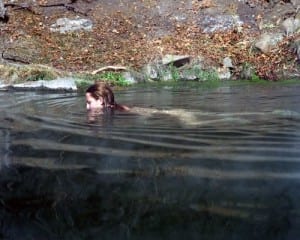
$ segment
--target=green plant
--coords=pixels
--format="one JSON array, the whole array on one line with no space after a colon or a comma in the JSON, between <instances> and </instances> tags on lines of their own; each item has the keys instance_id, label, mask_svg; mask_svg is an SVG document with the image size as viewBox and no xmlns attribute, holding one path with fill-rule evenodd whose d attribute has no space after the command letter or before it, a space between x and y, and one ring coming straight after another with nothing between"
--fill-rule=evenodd
<instances>
[{"instance_id":1,"label":"green plant","mask_svg":"<svg viewBox=\"0 0 300 240\"><path fill-rule=\"evenodd\" d=\"M180 79L180 74L178 68L176 67L172 64L169 65L164 67L159 70L159 75L162 79L166 80L177 81Z\"/></svg>"},{"instance_id":2,"label":"green plant","mask_svg":"<svg viewBox=\"0 0 300 240\"><path fill-rule=\"evenodd\" d=\"M172 64L169 66L169 70L171 74L171 76L173 81L178 81L180 78L180 76L178 68L176 67Z\"/></svg>"},{"instance_id":3,"label":"green plant","mask_svg":"<svg viewBox=\"0 0 300 240\"><path fill-rule=\"evenodd\" d=\"M195 74L200 81L219 81L219 79L218 75L216 71L212 69L210 70L203 70L199 68L195 68L194 70Z\"/></svg>"},{"instance_id":4,"label":"green plant","mask_svg":"<svg viewBox=\"0 0 300 240\"><path fill-rule=\"evenodd\" d=\"M250 80L252 82L262 82L263 81L255 72L253 73L252 74Z\"/></svg>"},{"instance_id":5,"label":"green plant","mask_svg":"<svg viewBox=\"0 0 300 240\"><path fill-rule=\"evenodd\" d=\"M78 88L85 88L89 85L93 83L98 80L103 80L109 83L110 84L118 86L126 86L130 85L130 82L129 84L121 73L111 72L104 72L106 73L96 74L80 74L75 76L78 80L77 79L77 84Z\"/></svg>"},{"instance_id":6,"label":"green plant","mask_svg":"<svg viewBox=\"0 0 300 240\"><path fill-rule=\"evenodd\" d=\"M126 86L130 85L126 80L122 74L120 73L111 72L108 72L100 74L99 78L105 80L106 80L111 83L115 85L122 86Z\"/></svg>"}]
</instances>

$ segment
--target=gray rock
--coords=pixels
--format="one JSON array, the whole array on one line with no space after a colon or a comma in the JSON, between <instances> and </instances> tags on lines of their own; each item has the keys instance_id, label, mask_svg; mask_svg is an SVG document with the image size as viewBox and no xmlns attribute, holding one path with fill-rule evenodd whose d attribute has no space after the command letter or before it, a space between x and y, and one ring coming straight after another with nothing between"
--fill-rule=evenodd
<instances>
[{"instance_id":1,"label":"gray rock","mask_svg":"<svg viewBox=\"0 0 300 240\"><path fill-rule=\"evenodd\" d=\"M219 79L223 80L230 79L231 77L231 73L230 69L234 67L232 63L232 62L231 58L227 57L226 56L223 60L223 67L217 69L218 77Z\"/></svg>"},{"instance_id":2,"label":"gray rock","mask_svg":"<svg viewBox=\"0 0 300 240\"><path fill-rule=\"evenodd\" d=\"M190 63L191 58L189 57L191 56L183 55L165 55L162 60L162 64L165 65L171 65L175 67L180 67L186 64Z\"/></svg>"},{"instance_id":3,"label":"gray rock","mask_svg":"<svg viewBox=\"0 0 300 240\"><path fill-rule=\"evenodd\" d=\"M179 73L180 77L179 80L186 81L205 81L218 78L217 73L213 67L209 66L209 68L207 68L203 67L203 63L204 59L201 57L200 57L194 61L186 67L182 68L184 69L178 69L180 70Z\"/></svg>"},{"instance_id":4,"label":"gray rock","mask_svg":"<svg viewBox=\"0 0 300 240\"><path fill-rule=\"evenodd\" d=\"M217 69L218 78L221 80L226 80L231 78L231 73L229 68L224 66L222 67Z\"/></svg>"},{"instance_id":5,"label":"gray rock","mask_svg":"<svg viewBox=\"0 0 300 240\"><path fill-rule=\"evenodd\" d=\"M6 7L5 9L4 4L2 0L0 0L0 20L3 19L7 18L6 17Z\"/></svg>"},{"instance_id":6,"label":"gray rock","mask_svg":"<svg viewBox=\"0 0 300 240\"><path fill-rule=\"evenodd\" d=\"M132 84L134 84L138 82L136 78L135 78L131 72L127 71L125 72L123 72L122 75L127 83Z\"/></svg>"},{"instance_id":7,"label":"gray rock","mask_svg":"<svg viewBox=\"0 0 300 240\"><path fill-rule=\"evenodd\" d=\"M78 89L77 88L74 78L68 77L63 77L65 78L60 78L53 80L43 80L27 82L19 84L15 84L11 85L13 87L19 89L39 89L58 90L66 90L70 91L70 90L74 91ZM2 88L4 87L8 87L7 84L6 86L2 86Z\"/></svg>"},{"instance_id":8,"label":"gray rock","mask_svg":"<svg viewBox=\"0 0 300 240\"><path fill-rule=\"evenodd\" d=\"M225 57L223 60L223 66L229 68L233 68L234 67L232 63L232 61L230 57Z\"/></svg>"},{"instance_id":9,"label":"gray rock","mask_svg":"<svg viewBox=\"0 0 300 240\"><path fill-rule=\"evenodd\" d=\"M51 25L50 30L53 32L58 32L63 33L76 31L81 30L91 30L93 26L92 21L88 19L72 19L64 18L60 18L56 20L56 23Z\"/></svg>"},{"instance_id":10,"label":"gray rock","mask_svg":"<svg viewBox=\"0 0 300 240\"><path fill-rule=\"evenodd\" d=\"M295 7L299 8L300 6L300 0L292 0L290 1Z\"/></svg>"},{"instance_id":11,"label":"gray rock","mask_svg":"<svg viewBox=\"0 0 300 240\"><path fill-rule=\"evenodd\" d=\"M292 44L292 48L293 52L297 55L297 59L299 63L300 61L300 37L297 38L297 40L296 38Z\"/></svg>"},{"instance_id":12,"label":"gray rock","mask_svg":"<svg viewBox=\"0 0 300 240\"><path fill-rule=\"evenodd\" d=\"M199 78L199 76L198 76L196 67L195 67L191 69L186 69L180 72L180 80L186 81L184 80L193 81L200 79ZM199 70L200 72L200 69Z\"/></svg>"},{"instance_id":13,"label":"gray rock","mask_svg":"<svg viewBox=\"0 0 300 240\"><path fill-rule=\"evenodd\" d=\"M148 80L158 81L162 80L163 81L174 80L178 80L180 77L179 73L180 73L178 67L182 66L186 63L190 61L190 58L186 56L167 55L160 61L154 62L146 65L143 70L144 75L145 75Z\"/></svg>"},{"instance_id":14,"label":"gray rock","mask_svg":"<svg viewBox=\"0 0 300 240\"><path fill-rule=\"evenodd\" d=\"M203 32L206 33L212 33L218 31L226 31L232 29L238 28L239 29L243 25L243 21L241 21L239 16L237 15L215 15L211 16L209 15L205 15L203 19L199 20L201 21L200 25L203 29Z\"/></svg>"},{"instance_id":15,"label":"gray rock","mask_svg":"<svg viewBox=\"0 0 300 240\"><path fill-rule=\"evenodd\" d=\"M15 62L26 63L30 63L39 62L41 53L41 50L40 45L38 40L33 38L27 38L23 36L20 36L18 40L8 43L2 54L3 59L8 60Z\"/></svg>"},{"instance_id":16,"label":"gray rock","mask_svg":"<svg viewBox=\"0 0 300 240\"><path fill-rule=\"evenodd\" d=\"M150 63L146 65L143 69L143 73L146 77L147 79L154 80L158 80L159 78L159 68L157 64Z\"/></svg>"},{"instance_id":17,"label":"gray rock","mask_svg":"<svg viewBox=\"0 0 300 240\"><path fill-rule=\"evenodd\" d=\"M293 34L299 30L300 28L300 18L297 18L291 17L286 19L281 23L283 24L281 24L284 31L287 36L289 36Z\"/></svg>"},{"instance_id":18,"label":"gray rock","mask_svg":"<svg viewBox=\"0 0 300 240\"><path fill-rule=\"evenodd\" d=\"M161 73L160 80L165 81L175 80L174 79L172 72L168 69L164 69L166 70Z\"/></svg>"},{"instance_id":19,"label":"gray rock","mask_svg":"<svg viewBox=\"0 0 300 240\"><path fill-rule=\"evenodd\" d=\"M283 34L281 33L263 33L257 40L255 44L255 47L262 51L263 53L267 53L268 52L272 49L277 46L278 42L280 42L283 38Z\"/></svg>"},{"instance_id":20,"label":"gray rock","mask_svg":"<svg viewBox=\"0 0 300 240\"><path fill-rule=\"evenodd\" d=\"M254 67L249 64L245 63L242 67L241 73L240 76L241 79L250 80L251 80L255 73L255 71Z\"/></svg>"}]
</instances>

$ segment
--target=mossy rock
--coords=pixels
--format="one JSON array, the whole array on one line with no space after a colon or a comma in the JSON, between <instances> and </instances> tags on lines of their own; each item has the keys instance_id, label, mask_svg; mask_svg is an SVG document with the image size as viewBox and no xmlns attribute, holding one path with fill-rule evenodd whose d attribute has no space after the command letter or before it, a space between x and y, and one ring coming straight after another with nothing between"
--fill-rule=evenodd
<instances>
[{"instance_id":1,"label":"mossy rock","mask_svg":"<svg viewBox=\"0 0 300 240\"><path fill-rule=\"evenodd\" d=\"M55 69L48 66L35 64L25 65L12 65L0 64L0 81L4 84L13 84L26 82L30 81L45 80L51 80L55 79L59 77L65 76L68 74Z\"/></svg>"}]
</instances>

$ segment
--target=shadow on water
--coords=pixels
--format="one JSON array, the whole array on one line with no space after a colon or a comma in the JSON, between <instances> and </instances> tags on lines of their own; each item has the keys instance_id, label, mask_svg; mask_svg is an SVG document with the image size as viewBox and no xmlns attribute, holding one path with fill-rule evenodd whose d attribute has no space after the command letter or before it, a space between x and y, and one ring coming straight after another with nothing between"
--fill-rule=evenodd
<instances>
[{"instance_id":1,"label":"shadow on water","mask_svg":"<svg viewBox=\"0 0 300 240\"><path fill-rule=\"evenodd\" d=\"M222 88L200 92L193 89L176 90L168 89L149 89L118 92L117 97L122 102L137 105L134 113L121 113L110 116L99 116L92 123L88 123L85 111L83 97L75 94L43 94L1 93L1 106L0 149L1 156L0 199L0 239L183 239L295 239L299 236L300 212L299 200L300 166L300 124L298 101L299 86L275 88L244 87ZM154 107L147 107L150 101Z\"/></svg>"}]
</instances>

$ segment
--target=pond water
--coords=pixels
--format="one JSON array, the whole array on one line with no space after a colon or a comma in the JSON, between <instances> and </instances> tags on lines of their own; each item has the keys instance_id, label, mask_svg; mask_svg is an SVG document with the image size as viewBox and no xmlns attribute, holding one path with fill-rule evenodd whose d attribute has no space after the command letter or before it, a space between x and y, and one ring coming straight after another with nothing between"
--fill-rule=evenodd
<instances>
[{"instance_id":1,"label":"pond water","mask_svg":"<svg viewBox=\"0 0 300 240\"><path fill-rule=\"evenodd\" d=\"M155 239L297 239L300 234L300 93L300 84L280 86L273 84L264 86L223 86L211 89L204 89L192 87L139 87L116 91L117 102L136 107L131 112L97 115L91 121L85 110L84 95L75 93L0 92L0 239Z\"/></svg>"}]
</instances>

